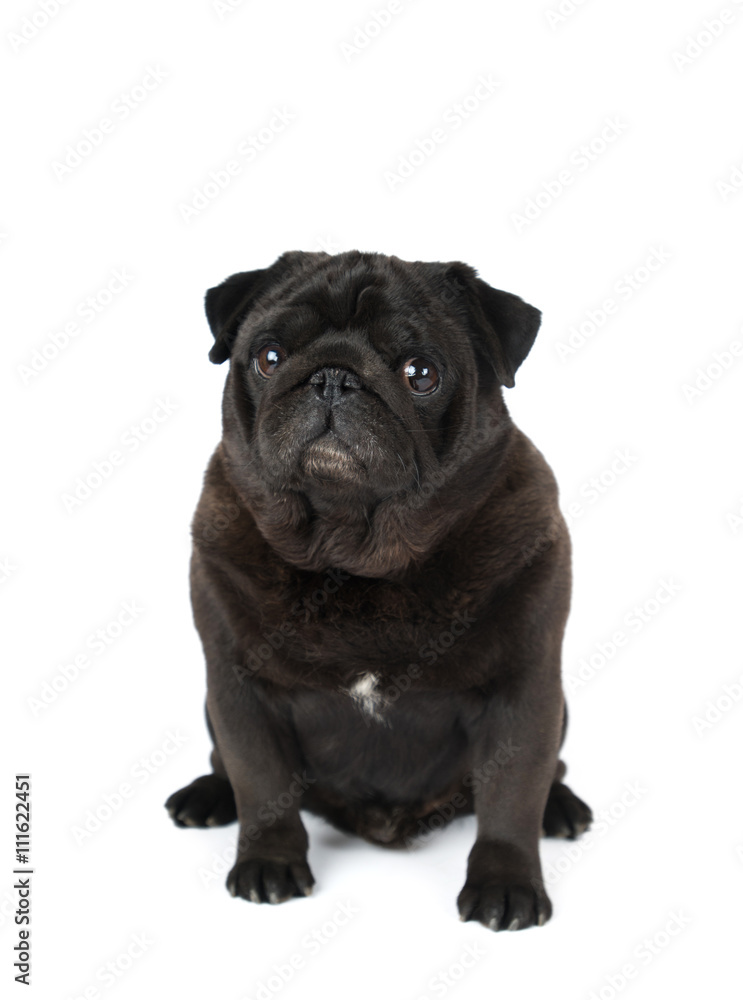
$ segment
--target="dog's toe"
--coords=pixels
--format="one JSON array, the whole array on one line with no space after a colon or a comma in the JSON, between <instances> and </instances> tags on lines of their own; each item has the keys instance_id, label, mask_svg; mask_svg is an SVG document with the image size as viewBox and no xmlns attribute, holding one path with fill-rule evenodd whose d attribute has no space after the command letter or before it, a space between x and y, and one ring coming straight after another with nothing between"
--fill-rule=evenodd
<instances>
[{"instance_id":1,"label":"dog's toe","mask_svg":"<svg viewBox=\"0 0 743 1000\"><path fill-rule=\"evenodd\" d=\"M496 880L480 883L468 881L458 898L460 919L478 921L491 930L517 930L542 925L550 918L552 911L551 903L541 887L531 884L510 883L506 880Z\"/></svg>"},{"instance_id":2,"label":"dog's toe","mask_svg":"<svg viewBox=\"0 0 743 1000\"><path fill-rule=\"evenodd\" d=\"M265 902L277 904L298 896L311 895L314 879L305 859L292 861L284 859L258 858L250 858L237 862L229 874L227 880L227 888L232 895L257 903Z\"/></svg>"}]
</instances>

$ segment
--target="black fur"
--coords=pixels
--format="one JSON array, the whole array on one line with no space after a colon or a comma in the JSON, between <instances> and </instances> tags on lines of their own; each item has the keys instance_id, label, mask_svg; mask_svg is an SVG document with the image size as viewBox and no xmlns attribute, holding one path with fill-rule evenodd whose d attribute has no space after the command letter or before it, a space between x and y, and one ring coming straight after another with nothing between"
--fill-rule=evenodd
<instances>
[{"instance_id":1,"label":"black fur","mask_svg":"<svg viewBox=\"0 0 743 1000\"><path fill-rule=\"evenodd\" d=\"M312 890L300 806L376 843L403 846L458 814L476 810L479 828L459 902L460 915L498 929L542 924L552 912L539 872L539 835L576 836L590 823L590 811L562 782L566 766L557 759L566 721L560 678L560 651L570 592L570 547L553 477L541 455L511 422L502 395L533 344L541 314L516 296L489 287L464 263L433 264L355 252L340 255L288 253L266 270L239 273L206 294L206 312L215 340L210 359L230 362L223 402L223 438L210 463L193 524L192 601L207 660L207 717L214 744L212 772L171 796L166 805L178 825L214 825L240 819L239 853L227 887L248 900L277 902ZM401 369L412 358L427 358L440 373L432 394L415 397ZM269 377L262 377L256 358L276 343L285 353Z\"/></svg>"}]
</instances>

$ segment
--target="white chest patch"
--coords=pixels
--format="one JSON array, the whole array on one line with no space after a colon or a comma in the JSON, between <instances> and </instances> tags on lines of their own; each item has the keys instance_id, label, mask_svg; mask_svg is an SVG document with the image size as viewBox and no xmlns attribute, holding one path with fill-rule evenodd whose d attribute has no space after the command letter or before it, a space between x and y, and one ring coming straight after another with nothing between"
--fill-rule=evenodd
<instances>
[{"instance_id":1,"label":"white chest patch","mask_svg":"<svg viewBox=\"0 0 743 1000\"><path fill-rule=\"evenodd\" d=\"M378 690L379 677L375 674L367 673L354 683L347 691L362 713L378 721L383 721L382 710L385 700L382 692Z\"/></svg>"}]
</instances>

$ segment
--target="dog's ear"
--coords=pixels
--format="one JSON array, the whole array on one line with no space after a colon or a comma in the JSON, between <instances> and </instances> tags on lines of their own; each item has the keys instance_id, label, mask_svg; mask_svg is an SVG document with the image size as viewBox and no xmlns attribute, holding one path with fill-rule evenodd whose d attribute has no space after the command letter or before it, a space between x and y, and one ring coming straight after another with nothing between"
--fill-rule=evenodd
<instances>
[{"instance_id":1,"label":"dog's ear","mask_svg":"<svg viewBox=\"0 0 743 1000\"><path fill-rule=\"evenodd\" d=\"M509 388L513 387L515 373L531 349L541 322L541 312L514 294L493 288L479 278L473 269L461 263L455 263L448 266L446 281L464 293L479 340L479 345L501 384Z\"/></svg>"},{"instance_id":2,"label":"dog's ear","mask_svg":"<svg viewBox=\"0 0 743 1000\"><path fill-rule=\"evenodd\" d=\"M252 305L268 283L266 279L270 268L236 273L217 286L210 288L205 294L205 309L208 322L215 339L214 344L209 353L209 359L216 364L222 364L230 355L239 326Z\"/></svg>"},{"instance_id":3,"label":"dog's ear","mask_svg":"<svg viewBox=\"0 0 743 1000\"><path fill-rule=\"evenodd\" d=\"M209 289L205 297L205 311L215 342L209 353L210 360L216 364L221 364L230 357L239 327L246 316L260 305L259 298L286 274L300 267L314 257L328 255L318 253L314 254L300 251L291 251L283 254L268 268L234 274L219 285Z\"/></svg>"}]
</instances>

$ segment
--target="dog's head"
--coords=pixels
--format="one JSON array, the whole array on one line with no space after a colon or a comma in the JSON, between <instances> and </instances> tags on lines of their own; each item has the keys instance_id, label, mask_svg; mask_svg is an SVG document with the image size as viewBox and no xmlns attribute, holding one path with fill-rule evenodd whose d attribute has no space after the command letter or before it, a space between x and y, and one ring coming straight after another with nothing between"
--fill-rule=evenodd
<instances>
[{"instance_id":1,"label":"dog's head","mask_svg":"<svg viewBox=\"0 0 743 1000\"><path fill-rule=\"evenodd\" d=\"M355 252L338 254L291 252L266 269L235 274L206 294L206 314L215 339L209 358L216 363L231 360L223 404L223 452L233 484L269 543L286 561L316 571L333 566L364 576L393 576L426 555L447 530L487 496L511 427L500 386L513 386L515 373L533 344L541 313L512 294L489 287L464 263L405 262L395 257Z\"/></svg>"}]
</instances>

